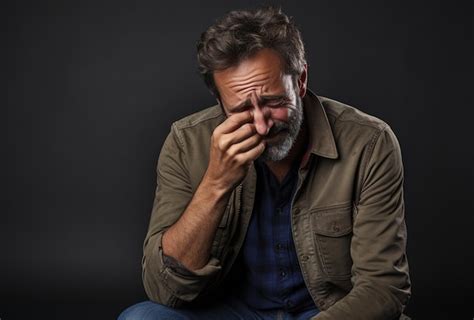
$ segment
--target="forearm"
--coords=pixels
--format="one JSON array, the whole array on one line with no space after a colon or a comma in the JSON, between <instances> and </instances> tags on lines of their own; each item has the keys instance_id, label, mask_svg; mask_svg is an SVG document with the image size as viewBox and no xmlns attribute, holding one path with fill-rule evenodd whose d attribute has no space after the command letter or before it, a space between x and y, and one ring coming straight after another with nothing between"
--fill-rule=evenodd
<instances>
[{"instance_id":1,"label":"forearm","mask_svg":"<svg viewBox=\"0 0 474 320\"><path fill-rule=\"evenodd\" d=\"M213 241L216 231L228 201L231 192L227 190L221 190L217 188L208 180L204 178L181 217L164 233L162 239L163 253L174 258L190 270L194 270L202 268L209 260Z\"/></svg>"},{"instance_id":2,"label":"forearm","mask_svg":"<svg viewBox=\"0 0 474 320\"><path fill-rule=\"evenodd\" d=\"M177 307L185 303L195 300L206 286L221 270L220 261L215 257L210 256L209 248L212 244L215 231L212 231L215 220L220 221L222 214L220 208L225 208L228 201L225 196L217 196L207 184L201 182L187 204L179 203L167 196L170 190L162 190L167 186L159 185L158 192L167 195L155 197L154 214L161 206L169 209L173 214L152 215L151 230L148 234L144 244L143 271L143 281L146 293L151 300L171 307ZM174 222L171 218L175 212L182 212ZM170 258L178 262L184 267L176 268L176 263L170 263ZM162 224L161 228L156 227L157 223ZM190 215L192 223L187 223ZM210 236L211 245L207 245ZM172 208L173 204L177 208ZM198 252L202 254L193 254Z\"/></svg>"},{"instance_id":3,"label":"forearm","mask_svg":"<svg viewBox=\"0 0 474 320\"><path fill-rule=\"evenodd\" d=\"M173 307L195 300L222 269L221 261L211 254L215 236L233 190L245 177L251 164L264 150L264 143L251 124L252 115L249 111L232 115L215 128L210 140L208 167L198 187L193 189L192 178L197 178L198 171L190 169L189 163L195 160L193 156L186 154L187 147L185 142L180 140L181 133L174 124L173 130L166 140L161 152L157 170L158 174L157 187L148 233L144 243L143 270L143 280L146 291L151 300ZM184 272L174 265L182 266L190 272ZM181 264L169 263L171 257ZM205 140L201 150L208 149ZM206 161L201 157L199 161Z\"/></svg>"}]
</instances>

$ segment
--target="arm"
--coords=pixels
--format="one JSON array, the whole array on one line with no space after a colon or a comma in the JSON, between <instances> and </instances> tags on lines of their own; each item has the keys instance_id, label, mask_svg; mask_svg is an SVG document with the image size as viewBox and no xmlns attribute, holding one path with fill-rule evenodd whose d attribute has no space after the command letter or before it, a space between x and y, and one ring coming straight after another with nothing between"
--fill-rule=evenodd
<instances>
[{"instance_id":1,"label":"arm","mask_svg":"<svg viewBox=\"0 0 474 320\"><path fill-rule=\"evenodd\" d=\"M211 138L210 155L208 167L200 184L195 191L191 190L185 158L185 149L179 139L175 126L164 143L158 163L158 182L149 229L144 246L143 269L143 280L146 292L150 299L169 306L177 306L186 301L191 301L198 297L205 286L221 269L219 260L210 255L212 245L216 230L225 208L230 194L234 188L245 176L252 161L263 152L263 145L252 124L243 125L251 121L251 113L243 113L231 116L215 129ZM178 272L167 263L168 258L172 258L189 270L185 273Z\"/></svg>"},{"instance_id":2,"label":"arm","mask_svg":"<svg viewBox=\"0 0 474 320\"><path fill-rule=\"evenodd\" d=\"M352 273L353 288L351 292L328 309L317 315L314 319L322 320L331 319L362 319L366 320L379 319L398 319L404 308L410 296L410 283L406 250L406 227L404 217L403 178L403 167L400 147L392 130L387 126L374 138L369 150L368 162L365 168L361 191L354 220L351 254L353 262Z\"/></svg>"}]
</instances>

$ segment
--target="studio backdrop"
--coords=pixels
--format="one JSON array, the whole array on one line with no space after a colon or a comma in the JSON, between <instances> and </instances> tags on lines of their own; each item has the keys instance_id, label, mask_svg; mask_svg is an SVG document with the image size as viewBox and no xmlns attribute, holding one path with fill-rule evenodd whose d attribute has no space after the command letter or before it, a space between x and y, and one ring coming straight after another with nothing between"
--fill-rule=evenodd
<instances>
[{"instance_id":1,"label":"studio backdrop","mask_svg":"<svg viewBox=\"0 0 474 320\"><path fill-rule=\"evenodd\" d=\"M3 186L0 232L0 316L2 320L43 318L74 319L113 319L127 306L146 299L141 280L142 246L149 220L156 182L155 166L161 147L173 121L216 103L197 73L195 46L201 32L228 10L256 6L254 1L30 1L11 1L2 8L7 23L3 33L3 76L5 83L2 124L5 131L2 150ZM405 200L408 231L408 251L413 295L406 312L416 319L473 319L474 252L472 248L474 224L473 187L473 52L472 48L473 18L472 1L369 1L269 1L294 18L302 33L309 66L309 87L317 94L341 101L386 121L396 134L401 145L405 171Z\"/></svg>"}]
</instances>

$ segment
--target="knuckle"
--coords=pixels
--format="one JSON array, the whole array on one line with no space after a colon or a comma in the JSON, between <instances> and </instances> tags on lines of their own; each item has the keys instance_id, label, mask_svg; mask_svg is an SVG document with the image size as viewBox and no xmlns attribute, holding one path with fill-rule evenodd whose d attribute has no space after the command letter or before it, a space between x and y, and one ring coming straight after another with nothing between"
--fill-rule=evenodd
<instances>
[{"instance_id":1,"label":"knuckle","mask_svg":"<svg viewBox=\"0 0 474 320\"><path fill-rule=\"evenodd\" d=\"M234 157L234 160L236 164L241 165L245 162L244 159L241 155L238 155Z\"/></svg>"},{"instance_id":2,"label":"knuckle","mask_svg":"<svg viewBox=\"0 0 474 320\"><path fill-rule=\"evenodd\" d=\"M222 128L222 124L218 126L213 130L212 136L219 136Z\"/></svg>"},{"instance_id":3,"label":"knuckle","mask_svg":"<svg viewBox=\"0 0 474 320\"><path fill-rule=\"evenodd\" d=\"M221 139L220 140L220 135L215 133L215 131L211 136L211 142L216 145L216 144L220 144L219 143Z\"/></svg>"},{"instance_id":4,"label":"knuckle","mask_svg":"<svg viewBox=\"0 0 474 320\"><path fill-rule=\"evenodd\" d=\"M227 155L233 158L234 156L235 158L236 152L235 148L232 148L232 147L227 150Z\"/></svg>"},{"instance_id":5,"label":"knuckle","mask_svg":"<svg viewBox=\"0 0 474 320\"><path fill-rule=\"evenodd\" d=\"M226 146L226 141L225 143L224 139L221 139L217 141L217 145L220 150L225 150Z\"/></svg>"},{"instance_id":6,"label":"knuckle","mask_svg":"<svg viewBox=\"0 0 474 320\"><path fill-rule=\"evenodd\" d=\"M238 119L236 119L236 116L232 116L228 118L227 121L232 124L236 124L238 123Z\"/></svg>"}]
</instances>

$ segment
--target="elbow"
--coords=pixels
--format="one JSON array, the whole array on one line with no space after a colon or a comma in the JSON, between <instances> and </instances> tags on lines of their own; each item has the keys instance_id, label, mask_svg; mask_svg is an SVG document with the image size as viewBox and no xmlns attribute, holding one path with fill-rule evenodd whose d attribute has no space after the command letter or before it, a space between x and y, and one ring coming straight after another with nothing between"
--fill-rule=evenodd
<instances>
[{"instance_id":1,"label":"elbow","mask_svg":"<svg viewBox=\"0 0 474 320\"><path fill-rule=\"evenodd\" d=\"M154 302L168 307L175 308L181 305L180 300L176 298L176 297L166 285L166 282L158 275L151 272L147 268L145 264L143 267L142 278L143 286L148 299Z\"/></svg>"},{"instance_id":2,"label":"elbow","mask_svg":"<svg viewBox=\"0 0 474 320\"><path fill-rule=\"evenodd\" d=\"M389 310L388 313L393 315L393 319L398 319L403 313L408 303L411 296L411 289L410 280L405 281L407 282L395 284L391 283L385 283L378 286L376 293L385 300L387 310Z\"/></svg>"}]
</instances>

